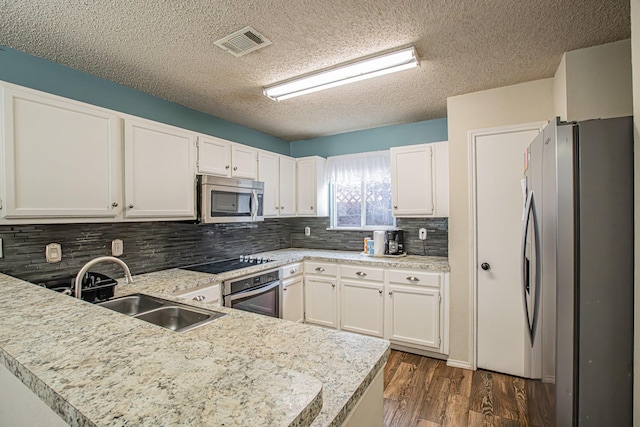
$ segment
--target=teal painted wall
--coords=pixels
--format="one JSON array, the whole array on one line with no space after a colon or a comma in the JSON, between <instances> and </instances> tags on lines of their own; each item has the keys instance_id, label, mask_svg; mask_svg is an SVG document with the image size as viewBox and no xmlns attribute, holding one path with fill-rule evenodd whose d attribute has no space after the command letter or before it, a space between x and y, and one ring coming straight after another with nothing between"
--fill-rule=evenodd
<instances>
[{"instance_id":1,"label":"teal painted wall","mask_svg":"<svg viewBox=\"0 0 640 427\"><path fill-rule=\"evenodd\" d=\"M274 152L290 155L290 144L276 137L173 103L116 83L7 47L0 45L0 80L84 102L117 111L184 128Z\"/></svg>"},{"instance_id":2,"label":"teal painted wall","mask_svg":"<svg viewBox=\"0 0 640 427\"><path fill-rule=\"evenodd\" d=\"M389 149L391 147L441 141L448 140L447 119L444 118L412 123L395 125L329 136L291 142L291 157L301 157L315 155L326 157L331 156Z\"/></svg>"}]
</instances>

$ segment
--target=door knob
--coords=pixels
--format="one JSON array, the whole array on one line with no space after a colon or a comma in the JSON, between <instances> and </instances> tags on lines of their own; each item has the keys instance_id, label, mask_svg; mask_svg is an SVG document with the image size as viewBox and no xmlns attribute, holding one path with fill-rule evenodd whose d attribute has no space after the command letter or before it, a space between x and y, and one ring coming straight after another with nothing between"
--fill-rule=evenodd
<instances>
[{"instance_id":1,"label":"door knob","mask_svg":"<svg viewBox=\"0 0 640 427\"><path fill-rule=\"evenodd\" d=\"M491 267L490 264L489 264L485 262L481 264L481 268L486 271L490 270Z\"/></svg>"}]
</instances>

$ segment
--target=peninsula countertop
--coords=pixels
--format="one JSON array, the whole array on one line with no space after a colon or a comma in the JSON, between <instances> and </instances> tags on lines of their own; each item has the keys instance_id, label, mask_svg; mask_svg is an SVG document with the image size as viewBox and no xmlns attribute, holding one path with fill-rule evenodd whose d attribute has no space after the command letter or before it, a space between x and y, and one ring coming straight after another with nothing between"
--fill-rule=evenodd
<instances>
[{"instance_id":1,"label":"peninsula countertop","mask_svg":"<svg viewBox=\"0 0 640 427\"><path fill-rule=\"evenodd\" d=\"M389 341L295 323L225 308L215 308L228 315L203 327L180 334L51 291L8 276L0 275L0 310L10 315L0 318L0 362L71 425L169 425L186 424L340 426L385 362L389 353ZM352 252L298 249L287 249L256 254L277 260L270 267L308 260L442 271L448 271L447 258L412 256L397 258L373 258ZM244 269L217 275L174 269L134 276L133 285L118 284L117 294L140 292L172 299L174 293L215 283L264 269L267 265L255 265Z\"/></svg>"}]
</instances>

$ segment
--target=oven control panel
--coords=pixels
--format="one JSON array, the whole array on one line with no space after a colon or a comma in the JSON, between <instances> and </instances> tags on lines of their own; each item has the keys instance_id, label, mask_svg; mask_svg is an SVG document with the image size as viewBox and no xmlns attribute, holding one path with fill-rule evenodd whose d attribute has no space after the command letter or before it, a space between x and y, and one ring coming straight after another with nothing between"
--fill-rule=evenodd
<instances>
[{"instance_id":1,"label":"oven control panel","mask_svg":"<svg viewBox=\"0 0 640 427\"><path fill-rule=\"evenodd\" d=\"M280 280L280 270L278 269L251 276L233 280L225 283L225 294L233 294L268 284Z\"/></svg>"}]
</instances>

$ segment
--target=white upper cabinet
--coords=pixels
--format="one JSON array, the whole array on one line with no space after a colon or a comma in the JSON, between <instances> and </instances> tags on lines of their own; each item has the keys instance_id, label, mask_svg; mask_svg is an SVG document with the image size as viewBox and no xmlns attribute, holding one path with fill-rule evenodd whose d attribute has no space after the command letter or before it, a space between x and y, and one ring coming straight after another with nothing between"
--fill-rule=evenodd
<instances>
[{"instance_id":1,"label":"white upper cabinet","mask_svg":"<svg viewBox=\"0 0 640 427\"><path fill-rule=\"evenodd\" d=\"M391 166L393 215L397 217L447 217L449 213L449 203L448 188L449 184L448 161L448 142L442 142L391 148Z\"/></svg>"},{"instance_id":2,"label":"white upper cabinet","mask_svg":"<svg viewBox=\"0 0 640 427\"><path fill-rule=\"evenodd\" d=\"M210 136L198 135L198 173L203 174L208 174L224 176L231 176L231 142L218 138Z\"/></svg>"},{"instance_id":3,"label":"white upper cabinet","mask_svg":"<svg viewBox=\"0 0 640 427\"><path fill-rule=\"evenodd\" d=\"M121 119L110 111L55 96L28 90L23 91L10 84L0 88L2 92L2 125L0 129L0 140L4 140L2 159L0 163L0 181L4 184L0 192L0 212L5 219L90 218L114 219L121 213Z\"/></svg>"},{"instance_id":4,"label":"white upper cabinet","mask_svg":"<svg viewBox=\"0 0 640 427\"><path fill-rule=\"evenodd\" d=\"M197 167L198 173L255 180L258 174L257 165L257 149L256 149L212 136L198 135L198 156Z\"/></svg>"},{"instance_id":5,"label":"white upper cabinet","mask_svg":"<svg viewBox=\"0 0 640 427\"><path fill-rule=\"evenodd\" d=\"M195 135L189 131L141 119L126 118L125 126L125 218L144 218L195 219Z\"/></svg>"},{"instance_id":6,"label":"white upper cabinet","mask_svg":"<svg viewBox=\"0 0 640 427\"><path fill-rule=\"evenodd\" d=\"M328 187L324 180L324 171L326 159L316 156L297 159L297 189L296 191L297 197L296 207L298 216L328 216Z\"/></svg>"},{"instance_id":7,"label":"white upper cabinet","mask_svg":"<svg viewBox=\"0 0 640 427\"><path fill-rule=\"evenodd\" d=\"M257 177L257 169L258 165L257 160L257 149L238 144L232 144L232 168L231 176L233 177L249 179L255 180Z\"/></svg>"},{"instance_id":8,"label":"white upper cabinet","mask_svg":"<svg viewBox=\"0 0 640 427\"><path fill-rule=\"evenodd\" d=\"M296 160L285 156L279 156L279 192L280 202L279 211L281 216L296 216Z\"/></svg>"},{"instance_id":9,"label":"white upper cabinet","mask_svg":"<svg viewBox=\"0 0 640 427\"><path fill-rule=\"evenodd\" d=\"M280 192L279 179L279 157L277 154L261 151L258 153L258 180L264 182L263 211L264 216L279 216L279 196Z\"/></svg>"}]
</instances>

